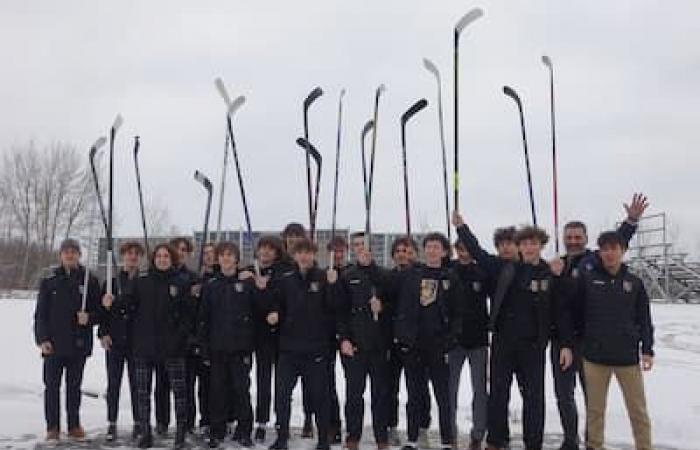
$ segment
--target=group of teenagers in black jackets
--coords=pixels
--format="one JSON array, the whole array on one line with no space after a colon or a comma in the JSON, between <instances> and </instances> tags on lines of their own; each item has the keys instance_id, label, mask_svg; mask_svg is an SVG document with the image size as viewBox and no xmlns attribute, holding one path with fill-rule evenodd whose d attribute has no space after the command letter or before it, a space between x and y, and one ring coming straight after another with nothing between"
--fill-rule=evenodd
<instances>
[{"instance_id":1,"label":"group of teenagers in black jackets","mask_svg":"<svg viewBox=\"0 0 700 450\"><path fill-rule=\"evenodd\" d=\"M92 351L93 325L106 352L108 440L116 439L119 396L123 374L127 368L134 425L132 434L140 448L147 448L168 431L173 397L176 421L175 448L184 447L187 434L195 431L197 406L200 426L213 448L220 446L235 424L232 438L246 448L265 441L274 384L275 439L270 450L288 449L292 393L299 379L302 383L304 419L302 437L317 437L319 450L341 443L349 450L357 450L362 436L366 383L370 380L373 437L379 450L402 445L397 432L401 372L407 391L405 450L426 449L431 418L430 386L437 406L441 448L458 448L457 408L462 367L468 361L472 396L468 449L505 449L510 444L509 405L512 381L516 380L522 399L523 440L526 450L542 449L545 413L545 368L548 346L563 434L562 450L580 449L578 415L574 394L578 376L586 399L585 447L603 449L605 406L610 379L614 374L621 386L638 450L651 450L651 435L641 372L653 365L653 331L648 298L642 283L621 261L647 203L645 196L637 194L626 208L628 216L617 230L600 233L597 252L588 250L586 225L570 221L564 228L565 256L546 262L541 255L549 236L536 226L499 228L494 235L495 255L484 250L457 211L452 216L459 238L453 245L442 233L428 233L422 241L423 260L418 262L418 244L407 235L392 244L393 269L380 267L373 261L364 232L351 234L350 244L354 264L347 264L347 242L336 236L327 246L334 256L333 266L322 270L315 258L317 249L300 224L289 224L280 237L269 235L257 240L255 266L241 267L239 246L228 241L203 246L204 266L199 275L184 265L194 248L186 237L157 245L149 255L148 270L140 270L144 249L139 242L127 242L120 247L121 269L114 280L115 293L108 293L80 263L80 243L69 238L60 245L60 265L41 282L35 311L35 338L43 356L44 400L48 442L60 440L59 389L65 372L68 436L73 439L85 439L79 416L83 368ZM335 384L337 354L345 372L345 437L343 443L339 401ZM250 392L253 365L256 379L255 412ZM155 406L156 430L151 429L151 403Z\"/></svg>"}]
</instances>

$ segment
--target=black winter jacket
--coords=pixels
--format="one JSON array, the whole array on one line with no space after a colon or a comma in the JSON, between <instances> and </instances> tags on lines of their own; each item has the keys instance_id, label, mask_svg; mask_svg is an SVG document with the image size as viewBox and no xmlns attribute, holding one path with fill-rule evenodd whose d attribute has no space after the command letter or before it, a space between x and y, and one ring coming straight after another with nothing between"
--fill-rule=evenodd
<instances>
[{"instance_id":1,"label":"black winter jacket","mask_svg":"<svg viewBox=\"0 0 700 450\"><path fill-rule=\"evenodd\" d=\"M488 325L489 319L487 301L488 293L491 289L489 276L477 263L463 264L458 261L452 261L451 266L460 279L464 294L464 312L461 335L459 341L460 345L466 349L488 346Z\"/></svg>"},{"instance_id":2,"label":"black winter jacket","mask_svg":"<svg viewBox=\"0 0 700 450\"><path fill-rule=\"evenodd\" d=\"M136 278L130 278L128 272L122 270L118 273L119 279L119 283L114 282L113 287L115 291L112 307L108 310L100 305L104 319L98 328L98 337L101 338L108 335L112 338L112 349L122 352L130 352L132 340L131 338L133 323L134 305L128 301L129 297L133 291L133 285ZM106 294L106 285L103 285L102 295ZM123 292L118 291L117 286L121 286Z\"/></svg>"}]
</instances>

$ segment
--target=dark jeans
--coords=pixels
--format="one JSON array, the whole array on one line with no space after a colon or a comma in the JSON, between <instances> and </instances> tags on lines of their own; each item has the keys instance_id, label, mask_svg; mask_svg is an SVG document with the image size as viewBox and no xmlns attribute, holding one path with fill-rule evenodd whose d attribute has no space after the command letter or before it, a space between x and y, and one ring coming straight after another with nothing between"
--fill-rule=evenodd
<instances>
[{"instance_id":1,"label":"dark jeans","mask_svg":"<svg viewBox=\"0 0 700 450\"><path fill-rule=\"evenodd\" d=\"M170 425L171 411L171 389L167 371L164 362L157 362L155 366L155 390L154 394L156 423L166 427Z\"/></svg>"},{"instance_id":2,"label":"dark jeans","mask_svg":"<svg viewBox=\"0 0 700 450\"><path fill-rule=\"evenodd\" d=\"M255 419L258 424L266 424L270 419L270 407L272 400L272 375L276 365L278 349L274 338L260 339L255 350L256 398Z\"/></svg>"},{"instance_id":3,"label":"dark jeans","mask_svg":"<svg viewBox=\"0 0 700 450\"><path fill-rule=\"evenodd\" d=\"M209 367L205 365L200 357L196 356L189 356L186 361L186 385L187 391L188 413L187 424L188 428L194 428L196 422L197 404L199 405L200 426L209 426L209 390L210 378ZM197 385L196 392L194 386Z\"/></svg>"},{"instance_id":4,"label":"dark jeans","mask_svg":"<svg viewBox=\"0 0 700 450\"><path fill-rule=\"evenodd\" d=\"M81 400L81 387L84 367L86 359L84 356L67 357L51 355L45 357L43 362L44 400L44 407L47 430L60 429L60 388L63 375L65 370L66 400L66 407L68 430L80 426L79 412Z\"/></svg>"},{"instance_id":5,"label":"dark jeans","mask_svg":"<svg viewBox=\"0 0 700 450\"><path fill-rule=\"evenodd\" d=\"M426 413L425 409L429 407L429 400L426 405L424 396L429 381L432 385L438 408L441 441L443 445L451 445L453 437L452 426L452 419L450 413L449 386L450 371L448 353L432 349L426 349L414 348L403 355L404 369L408 394L408 425L407 429L408 441L416 443L421 426L421 422L425 417Z\"/></svg>"},{"instance_id":6,"label":"dark jeans","mask_svg":"<svg viewBox=\"0 0 700 450\"><path fill-rule=\"evenodd\" d=\"M559 361L559 354L561 349L560 342L552 338L550 350L550 358L556 398L564 437L564 444L572 446L579 444L578 425L578 413L575 399L576 377L578 375L581 386L585 396L585 388L584 375L582 367L581 352L581 343L578 339L575 343L573 351L574 359L572 366L565 371L562 371Z\"/></svg>"},{"instance_id":7,"label":"dark jeans","mask_svg":"<svg viewBox=\"0 0 700 450\"><path fill-rule=\"evenodd\" d=\"M389 387L388 404L388 426L395 429L398 425L399 409L399 398L401 374L403 370L403 362L400 350L393 348L390 353L389 368L389 378L388 383ZM421 395L423 406L420 408L421 414L419 428L429 429L431 421L430 406L430 395L427 381L421 388ZM408 405L406 405L406 411L408 415Z\"/></svg>"},{"instance_id":8,"label":"dark jeans","mask_svg":"<svg viewBox=\"0 0 700 450\"><path fill-rule=\"evenodd\" d=\"M341 423L339 399L338 398L336 383L336 374L335 370L336 366L336 357L337 351L334 347L329 356L327 365L328 369L328 373L330 396L330 408L329 425L332 432L340 431L342 425Z\"/></svg>"},{"instance_id":9,"label":"dark jeans","mask_svg":"<svg viewBox=\"0 0 700 450\"><path fill-rule=\"evenodd\" d=\"M232 388L234 401L234 415L238 421L237 430L246 436L250 436L252 429L253 415L250 396L250 389L251 381L250 376L252 355L246 352L226 353L212 352L211 357L210 382L210 416L212 429L216 437L222 439L225 434L227 420L231 412L229 402L228 388Z\"/></svg>"},{"instance_id":10,"label":"dark jeans","mask_svg":"<svg viewBox=\"0 0 700 450\"><path fill-rule=\"evenodd\" d=\"M374 352L357 352L352 357L342 356L342 362L344 369L346 381L346 394L345 415L348 441L360 442L364 420L364 395L368 376L371 382L371 396L372 424L376 443L387 443L388 402L389 394L386 388L388 382L389 370L388 351L376 351Z\"/></svg>"},{"instance_id":11,"label":"dark jeans","mask_svg":"<svg viewBox=\"0 0 700 450\"><path fill-rule=\"evenodd\" d=\"M311 411L315 416L319 441L326 443L328 439L329 419L329 403L328 352L324 352L320 354L288 352L280 352L277 369L275 396L275 407L278 435L284 438L288 438L292 393L299 377L306 380L311 403L315 408Z\"/></svg>"},{"instance_id":12,"label":"dark jeans","mask_svg":"<svg viewBox=\"0 0 700 450\"><path fill-rule=\"evenodd\" d=\"M133 423L138 425L138 409L135 365L133 359L129 354L128 350L112 347L110 350L105 352L105 358L108 378L107 397L108 422L113 423L117 422L119 400L125 364L127 368L127 375L129 386L130 399Z\"/></svg>"},{"instance_id":13,"label":"dark jeans","mask_svg":"<svg viewBox=\"0 0 700 450\"><path fill-rule=\"evenodd\" d=\"M517 377L523 402L523 439L526 448L534 450L542 448L544 427L545 407L544 391L545 349L538 343L527 341L512 341L500 339L498 335L494 335L492 345L490 389L488 404L488 431L487 442L497 447L503 447L508 444L510 433L508 421L508 407L510 399L510 391L514 375Z\"/></svg>"}]
</instances>

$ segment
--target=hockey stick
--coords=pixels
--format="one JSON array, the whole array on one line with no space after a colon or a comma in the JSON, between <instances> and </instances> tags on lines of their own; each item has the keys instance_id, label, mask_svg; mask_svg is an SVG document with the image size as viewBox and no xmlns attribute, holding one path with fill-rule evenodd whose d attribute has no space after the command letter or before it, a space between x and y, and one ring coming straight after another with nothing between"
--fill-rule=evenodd
<instances>
[{"instance_id":1,"label":"hockey stick","mask_svg":"<svg viewBox=\"0 0 700 450\"><path fill-rule=\"evenodd\" d=\"M198 262L198 268L197 273L200 274L203 266L204 246L206 245L208 238L208 231L210 212L212 198L213 188L211 181L197 169L194 174L194 179L198 182L203 185L207 192L207 201L204 222L204 232L200 248Z\"/></svg>"},{"instance_id":2,"label":"hockey stick","mask_svg":"<svg viewBox=\"0 0 700 450\"><path fill-rule=\"evenodd\" d=\"M365 210L365 235L364 240L366 249L370 251L371 220L371 195L369 179L373 178L373 173L367 173L366 152L365 142L367 134L374 129L374 122L371 118L365 125L362 130L361 137L361 148L362 166L364 190Z\"/></svg>"},{"instance_id":3,"label":"hockey stick","mask_svg":"<svg viewBox=\"0 0 700 450\"><path fill-rule=\"evenodd\" d=\"M316 165L316 169L315 192L313 201L314 209L313 207L312 212L309 235L313 242L315 239L315 229L317 214L318 201L320 190L320 185L322 165L322 159L321 155L315 147L305 139L300 137L296 141L297 145L305 149L305 153L312 158L313 158Z\"/></svg>"},{"instance_id":4,"label":"hockey stick","mask_svg":"<svg viewBox=\"0 0 700 450\"><path fill-rule=\"evenodd\" d=\"M407 236L411 237L410 208L408 182L406 147L406 124L415 114L426 107L428 103L426 99L420 99L415 103L406 111L401 115L401 138L403 162L404 193L405 199L405 209L406 231Z\"/></svg>"},{"instance_id":5,"label":"hockey stick","mask_svg":"<svg viewBox=\"0 0 700 450\"><path fill-rule=\"evenodd\" d=\"M551 58L545 55L541 57L543 64L548 67L550 78L550 113L551 123L552 145L552 159L553 181L553 207L555 235L555 252L559 255L559 222L558 199L558 186L557 167L556 144L555 119L554 77L553 64Z\"/></svg>"},{"instance_id":6,"label":"hockey stick","mask_svg":"<svg viewBox=\"0 0 700 450\"><path fill-rule=\"evenodd\" d=\"M313 204L312 192L313 190L312 186L310 162L310 156L309 152L305 152L306 171L307 179L307 194L310 229L310 238L314 241L314 230L313 223L314 217L314 212L317 208L315 204ZM304 138L307 142L309 141L308 118L308 111L313 102L323 94L323 90L319 87L316 87L308 94L303 103L303 116Z\"/></svg>"},{"instance_id":7,"label":"hockey stick","mask_svg":"<svg viewBox=\"0 0 700 450\"><path fill-rule=\"evenodd\" d=\"M150 257L150 250L149 246L147 228L143 198L141 181L139 164L138 159L138 154L140 147L140 139L138 135L133 139L135 139L133 152L137 186L141 216L141 219L144 237L144 244L146 252L147 258Z\"/></svg>"},{"instance_id":8,"label":"hockey stick","mask_svg":"<svg viewBox=\"0 0 700 450\"><path fill-rule=\"evenodd\" d=\"M106 293L113 294L112 288L113 262L114 257L113 252L113 203L114 161L114 148L116 133L123 123L123 117L118 114L110 130L109 155L109 184L108 201L107 232L107 261L106 286Z\"/></svg>"},{"instance_id":9,"label":"hockey stick","mask_svg":"<svg viewBox=\"0 0 700 450\"><path fill-rule=\"evenodd\" d=\"M342 89L339 96L338 116L337 125L336 153L334 183L332 213L331 236L331 243L335 237L336 225L336 216L338 192L339 167L341 140L342 114L343 100L346 90ZM329 256L329 269L334 267L335 250L332 246Z\"/></svg>"}]
</instances>

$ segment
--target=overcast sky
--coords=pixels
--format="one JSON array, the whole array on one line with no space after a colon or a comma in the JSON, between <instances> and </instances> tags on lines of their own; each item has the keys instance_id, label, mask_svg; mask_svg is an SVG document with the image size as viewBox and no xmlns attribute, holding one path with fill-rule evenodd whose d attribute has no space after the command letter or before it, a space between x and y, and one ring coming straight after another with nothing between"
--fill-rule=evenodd
<instances>
[{"instance_id":1,"label":"overcast sky","mask_svg":"<svg viewBox=\"0 0 700 450\"><path fill-rule=\"evenodd\" d=\"M201 169L218 186L221 174L225 126L224 106L212 83L220 75L233 95L246 95L247 102L235 117L235 131L254 229L275 229L292 220L307 222L304 155L294 142L302 133L302 100L316 84L326 91L310 111L310 138L324 156L318 227L330 227L338 93L346 87L343 127L338 221L341 227L361 228L364 220L359 140L361 128L372 112L374 88L382 82L388 87L380 106L373 221L377 230L404 230L399 116L415 101L424 96L430 104L408 126L408 157L413 229L445 228L435 80L422 66L422 57L430 57L441 69L449 167L452 163L453 121L452 30L456 21L472 7L481 6L486 15L466 30L460 45L460 114L461 210L485 240L495 226L530 221L517 109L500 91L504 83L513 86L523 98L539 222L552 230L551 169L548 74L539 57L546 52L555 63L561 220L583 219L595 234L623 216L622 204L637 190L649 194L652 213L666 211L675 231L696 254L699 250L700 88L700 3L693 1L618 0L614 1L511 0L474 2L385 0L247 1L3 1L0 5L0 124L0 151L28 141L73 143L86 153L96 137L105 134L118 111L125 117L116 152L118 235L140 232L132 155L133 135L140 135L143 184L147 199L167 205L171 220L184 232L201 226L205 197L203 189L193 180L194 169ZM224 212L224 225L237 228L243 223L239 193L230 170Z\"/></svg>"}]
</instances>

